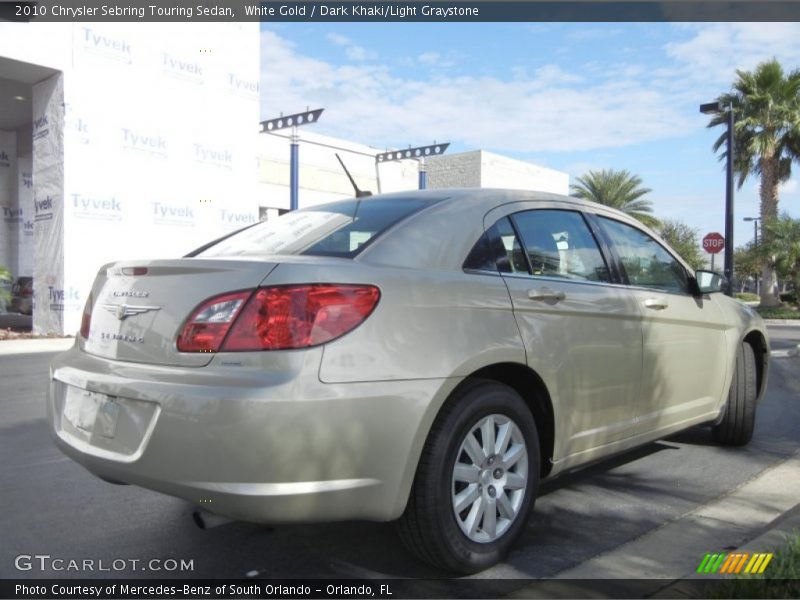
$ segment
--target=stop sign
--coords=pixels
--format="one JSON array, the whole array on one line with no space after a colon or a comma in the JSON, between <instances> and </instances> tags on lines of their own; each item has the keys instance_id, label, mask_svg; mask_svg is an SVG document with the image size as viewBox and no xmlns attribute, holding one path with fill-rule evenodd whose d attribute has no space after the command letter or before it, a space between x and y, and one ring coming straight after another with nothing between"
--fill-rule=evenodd
<instances>
[{"instance_id":1,"label":"stop sign","mask_svg":"<svg viewBox=\"0 0 800 600\"><path fill-rule=\"evenodd\" d=\"M702 241L702 246L707 253L714 254L721 252L725 246L725 242L724 237L719 233L714 232L706 234Z\"/></svg>"}]
</instances>

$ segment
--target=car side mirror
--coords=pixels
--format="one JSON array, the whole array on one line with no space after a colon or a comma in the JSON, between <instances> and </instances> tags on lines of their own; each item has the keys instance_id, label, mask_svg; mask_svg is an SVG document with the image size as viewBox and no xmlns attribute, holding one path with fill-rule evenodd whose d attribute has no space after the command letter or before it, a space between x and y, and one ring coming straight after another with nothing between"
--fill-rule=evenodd
<instances>
[{"instance_id":1,"label":"car side mirror","mask_svg":"<svg viewBox=\"0 0 800 600\"><path fill-rule=\"evenodd\" d=\"M727 278L720 274L712 271L702 270L698 270L695 274L696 291L700 294L707 294L721 292L728 287L728 283Z\"/></svg>"}]
</instances>

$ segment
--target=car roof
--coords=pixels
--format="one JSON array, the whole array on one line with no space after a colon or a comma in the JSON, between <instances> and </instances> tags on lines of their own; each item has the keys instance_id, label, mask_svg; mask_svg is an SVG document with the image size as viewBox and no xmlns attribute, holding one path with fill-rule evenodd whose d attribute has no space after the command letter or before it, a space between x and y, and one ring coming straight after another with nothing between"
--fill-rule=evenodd
<instances>
[{"instance_id":1,"label":"car roof","mask_svg":"<svg viewBox=\"0 0 800 600\"><path fill-rule=\"evenodd\" d=\"M663 243L659 236L637 220L616 209L578 198L540 191L491 188L453 188L396 192L363 198L365 202L385 198L400 198L430 200L430 205L394 226L356 257L360 261L371 264L390 265L407 268L459 269L472 247L491 223L483 223L488 213L505 206L505 210L497 211L496 219L512 212L537 208L537 204L551 208L566 208L600 214L641 228Z\"/></svg>"}]
</instances>

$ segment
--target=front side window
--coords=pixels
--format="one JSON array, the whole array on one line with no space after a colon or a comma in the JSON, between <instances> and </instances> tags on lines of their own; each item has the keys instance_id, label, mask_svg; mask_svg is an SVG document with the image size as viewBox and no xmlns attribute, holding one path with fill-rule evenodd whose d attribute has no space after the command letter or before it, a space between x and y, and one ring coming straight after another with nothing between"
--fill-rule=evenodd
<instances>
[{"instance_id":1,"label":"front side window","mask_svg":"<svg viewBox=\"0 0 800 600\"><path fill-rule=\"evenodd\" d=\"M610 281L609 271L598 245L581 214L573 211L559 210L532 210L513 214L514 222L521 237L534 275L587 281L604 282Z\"/></svg>"},{"instance_id":2,"label":"front side window","mask_svg":"<svg viewBox=\"0 0 800 600\"><path fill-rule=\"evenodd\" d=\"M635 227L604 217L599 217L615 248L630 285L680 292L686 292L688 288L688 274L683 266L655 240Z\"/></svg>"}]
</instances>

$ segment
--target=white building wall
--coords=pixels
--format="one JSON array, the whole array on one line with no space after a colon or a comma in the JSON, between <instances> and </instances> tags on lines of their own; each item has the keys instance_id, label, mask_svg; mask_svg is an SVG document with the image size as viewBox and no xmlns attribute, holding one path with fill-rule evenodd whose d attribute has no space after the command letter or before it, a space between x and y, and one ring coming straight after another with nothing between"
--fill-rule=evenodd
<instances>
[{"instance_id":1,"label":"white building wall","mask_svg":"<svg viewBox=\"0 0 800 600\"><path fill-rule=\"evenodd\" d=\"M79 326L81 311L95 274L101 265L114 260L179 256L214 237L256 221L258 217L257 156L259 109L259 27L257 23L136 24L125 23L27 24L0 23L0 56L62 70L63 98L46 124L35 125L44 114L34 114L34 143L43 130L63 147L62 177L40 178L43 163L33 151L34 206L45 212L49 198L54 213L63 214L62 229L52 232L61 217L46 227L35 219L36 260L34 329L41 332L74 333Z\"/></svg>"},{"instance_id":2,"label":"white building wall","mask_svg":"<svg viewBox=\"0 0 800 600\"><path fill-rule=\"evenodd\" d=\"M569 174L544 167L535 164L514 159L489 152L481 151L481 187L489 188L518 189L546 192L567 195L569 191Z\"/></svg>"},{"instance_id":3,"label":"white building wall","mask_svg":"<svg viewBox=\"0 0 800 600\"><path fill-rule=\"evenodd\" d=\"M482 150L435 156L426 160L428 175L428 187L433 188L462 187L474 187L531 190L567 195L569 190L569 174Z\"/></svg>"},{"instance_id":4,"label":"white building wall","mask_svg":"<svg viewBox=\"0 0 800 600\"><path fill-rule=\"evenodd\" d=\"M415 161L401 161L376 165L375 157L381 150L366 145L315 133L313 125L299 129L299 208L355 196L350 182L336 157L338 153L360 189L377 193L416 189L418 182L418 167ZM260 186L259 201L260 205L288 210L290 202L290 134L288 129L274 134L262 134L259 143L259 178Z\"/></svg>"},{"instance_id":5,"label":"white building wall","mask_svg":"<svg viewBox=\"0 0 800 600\"><path fill-rule=\"evenodd\" d=\"M432 157L426 160L427 178L427 184L429 188L481 187L481 150Z\"/></svg>"}]
</instances>

